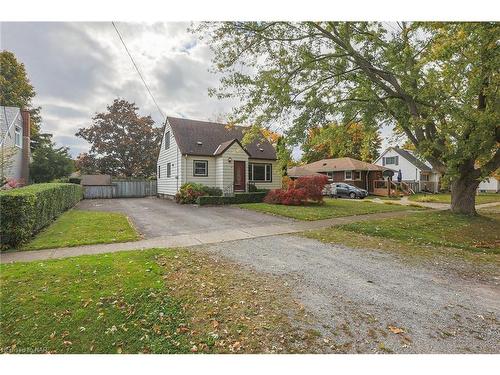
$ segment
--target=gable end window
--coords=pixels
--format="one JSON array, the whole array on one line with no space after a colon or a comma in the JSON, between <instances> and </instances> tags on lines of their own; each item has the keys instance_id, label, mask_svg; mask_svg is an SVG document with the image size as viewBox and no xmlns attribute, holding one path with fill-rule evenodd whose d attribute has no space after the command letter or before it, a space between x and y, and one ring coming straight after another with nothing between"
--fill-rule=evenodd
<instances>
[{"instance_id":1,"label":"gable end window","mask_svg":"<svg viewBox=\"0 0 500 375\"><path fill-rule=\"evenodd\" d=\"M390 157L383 157L383 165L389 164L398 165L398 156L394 156Z\"/></svg>"},{"instance_id":2,"label":"gable end window","mask_svg":"<svg viewBox=\"0 0 500 375\"><path fill-rule=\"evenodd\" d=\"M249 177L249 181L254 182L272 182L272 164L256 163L249 163L248 170Z\"/></svg>"},{"instance_id":3,"label":"gable end window","mask_svg":"<svg viewBox=\"0 0 500 375\"><path fill-rule=\"evenodd\" d=\"M208 161L204 160L194 160L193 163L193 176L205 177L208 176Z\"/></svg>"},{"instance_id":4,"label":"gable end window","mask_svg":"<svg viewBox=\"0 0 500 375\"><path fill-rule=\"evenodd\" d=\"M21 128L20 126L15 126L15 145L19 147L22 147L22 143Z\"/></svg>"},{"instance_id":5,"label":"gable end window","mask_svg":"<svg viewBox=\"0 0 500 375\"><path fill-rule=\"evenodd\" d=\"M167 168L166 175L167 173L166 177L168 178L171 177L171 165L172 165L171 163L167 163Z\"/></svg>"},{"instance_id":6,"label":"gable end window","mask_svg":"<svg viewBox=\"0 0 500 375\"><path fill-rule=\"evenodd\" d=\"M167 150L170 146L170 131L167 131L165 134L165 150Z\"/></svg>"}]
</instances>

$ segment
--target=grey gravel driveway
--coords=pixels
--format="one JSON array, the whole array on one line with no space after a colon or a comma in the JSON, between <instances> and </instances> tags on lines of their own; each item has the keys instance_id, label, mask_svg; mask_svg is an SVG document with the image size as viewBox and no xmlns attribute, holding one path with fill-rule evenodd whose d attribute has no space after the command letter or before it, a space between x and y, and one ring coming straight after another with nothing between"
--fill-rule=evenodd
<instances>
[{"instance_id":1,"label":"grey gravel driveway","mask_svg":"<svg viewBox=\"0 0 500 375\"><path fill-rule=\"evenodd\" d=\"M326 347L335 352L460 353L477 352L500 353L500 328L497 319L500 313L500 289L498 285L468 281L425 265L420 266L406 262L390 253L366 250L357 250L290 235L283 235L202 246L201 249L259 271L281 277L284 283L291 287L296 298L314 316L315 328L322 334Z\"/></svg>"},{"instance_id":2,"label":"grey gravel driveway","mask_svg":"<svg viewBox=\"0 0 500 375\"><path fill-rule=\"evenodd\" d=\"M83 200L77 205L77 209L121 212L130 217L137 228L146 238L151 238L163 236L210 232L212 230L237 229L270 224L284 224L292 222L292 220L228 206L212 206L200 207L193 205L181 205L167 199L153 198L137 198L94 200Z\"/></svg>"}]
</instances>

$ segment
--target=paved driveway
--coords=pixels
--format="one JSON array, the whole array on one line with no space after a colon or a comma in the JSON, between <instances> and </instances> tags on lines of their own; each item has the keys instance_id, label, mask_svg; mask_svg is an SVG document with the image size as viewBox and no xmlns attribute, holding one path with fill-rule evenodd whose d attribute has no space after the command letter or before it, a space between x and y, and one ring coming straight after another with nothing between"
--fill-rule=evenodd
<instances>
[{"instance_id":1,"label":"paved driveway","mask_svg":"<svg viewBox=\"0 0 500 375\"><path fill-rule=\"evenodd\" d=\"M261 227L267 224L284 224L294 222L292 220L228 206L200 207L193 205L181 205L167 199L151 198L125 198L121 199L83 200L78 205L76 209L121 212L130 217L137 228L146 238L175 235L208 233L213 230L236 229L243 229L257 226Z\"/></svg>"}]
</instances>

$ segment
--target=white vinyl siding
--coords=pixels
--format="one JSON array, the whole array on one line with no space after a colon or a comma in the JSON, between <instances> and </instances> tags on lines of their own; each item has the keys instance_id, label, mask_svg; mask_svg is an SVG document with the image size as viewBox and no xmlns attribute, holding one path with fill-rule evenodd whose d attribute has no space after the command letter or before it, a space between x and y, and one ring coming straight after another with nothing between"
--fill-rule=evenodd
<instances>
[{"instance_id":1,"label":"white vinyl siding","mask_svg":"<svg viewBox=\"0 0 500 375\"><path fill-rule=\"evenodd\" d=\"M159 172L157 178L158 193L166 195L175 195L180 187L181 182L182 158L179 149L171 131L170 126L167 121L164 135L161 146L157 164ZM170 176L168 176L167 165L170 164ZM169 148L165 148L166 140L169 144Z\"/></svg>"},{"instance_id":2,"label":"white vinyl siding","mask_svg":"<svg viewBox=\"0 0 500 375\"><path fill-rule=\"evenodd\" d=\"M271 164L272 168L272 182L252 182L256 187L260 189L280 189L282 186L282 177L279 171L279 168L276 160L271 160L249 159L248 163Z\"/></svg>"},{"instance_id":3,"label":"white vinyl siding","mask_svg":"<svg viewBox=\"0 0 500 375\"><path fill-rule=\"evenodd\" d=\"M183 156L182 181L183 183L188 182L200 183L201 184L213 187L216 186L215 163L215 157L205 156L196 156L187 155ZM199 161L207 161L207 166L208 174L205 176L196 176L194 173L194 160Z\"/></svg>"}]
</instances>

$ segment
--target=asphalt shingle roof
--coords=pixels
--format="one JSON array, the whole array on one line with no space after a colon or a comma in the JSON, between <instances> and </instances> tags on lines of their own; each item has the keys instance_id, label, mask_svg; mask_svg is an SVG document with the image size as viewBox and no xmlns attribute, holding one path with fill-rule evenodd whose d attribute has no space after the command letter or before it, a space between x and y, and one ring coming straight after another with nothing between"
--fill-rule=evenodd
<instances>
[{"instance_id":1,"label":"asphalt shingle roof","mask_svg":"<svg viewBox=\"0 0 500 375\"><path fill-rule=\"evenodd\" d=\"M432 171L432 169L410 152L406 150L402 149L398 147L393 147L394 152L395 151L401 156L407 160L418 168L423 171Z\"/></svg>"},{"instance_id":2,"label":"asphalt shingle roof","mask_svg":"<svg viewBox=\"0 0 500 375\"><path fill-rule=\"evenodd\" d=\"M378 170L382 171L388 169L388 168L369 163L355 159L347 157L342 158L324 159L302 166L309 170L315 172L329 172L334 171L357 170L366 170L370 171L374 170Z\"/></svg>"},{"instance_id":3,"label":"asphalt shingle roof","mask_svg":"<svg viewBox=\"0 0 500 375\"><path fill-rule=\"evenodd\" d=\"M227 148L235 139L241 142L243 138L245 127L237 126L229 127L224 124L171 117L166 118L171 127L173 134L182 154L202 156L214 156L217 150L218 155L221 149ZM251 159L259 159L276 160L276 155L275 149L268 140L263 137L254 141L244 147Z\"/></svg>"}]
</instances>

